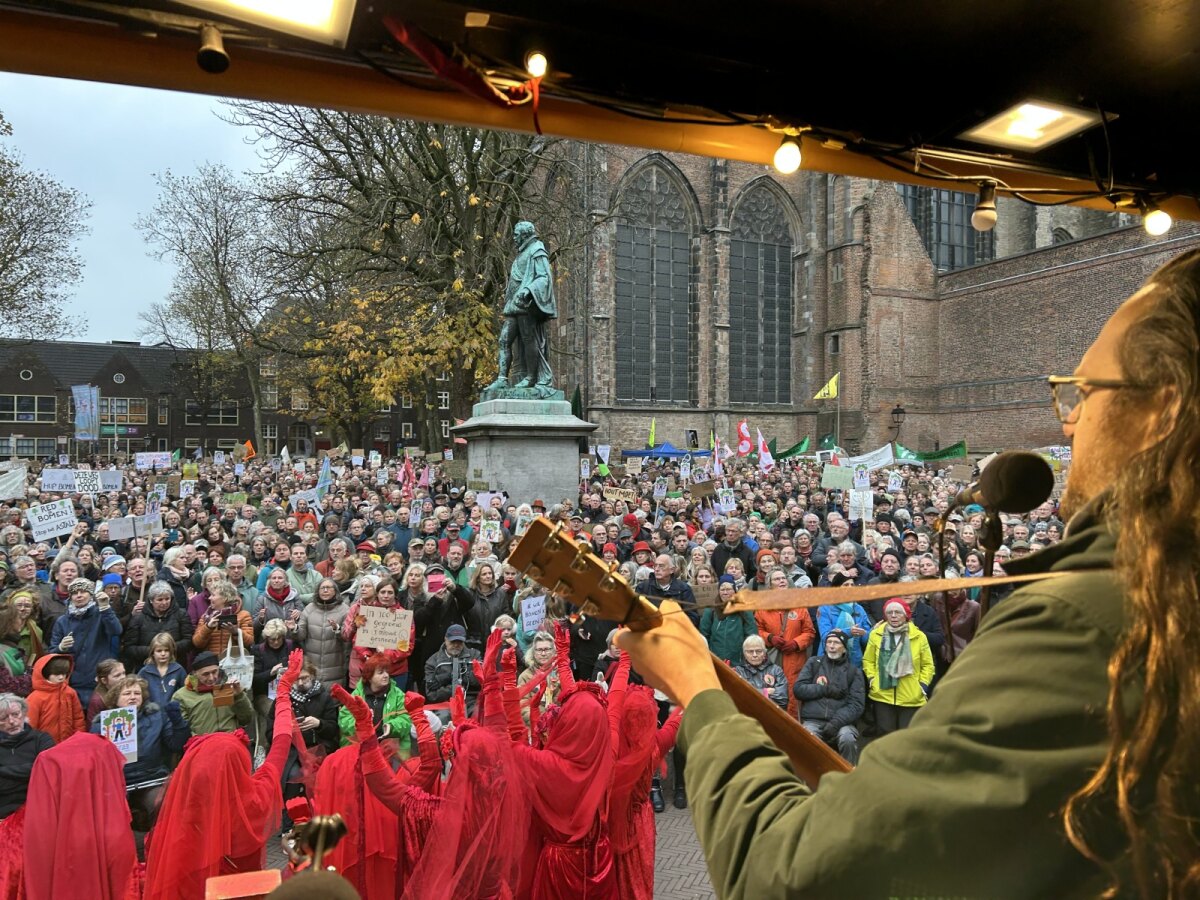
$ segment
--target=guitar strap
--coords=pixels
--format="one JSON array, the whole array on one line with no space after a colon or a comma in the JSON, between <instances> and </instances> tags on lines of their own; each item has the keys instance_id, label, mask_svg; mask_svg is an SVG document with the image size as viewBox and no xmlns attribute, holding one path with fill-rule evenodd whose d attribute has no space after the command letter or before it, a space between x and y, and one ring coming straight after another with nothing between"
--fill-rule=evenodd
<instances>
[{"instance_id":1,"label":"guitar strap","mask_svg":"<svg viewBox=\"0 0 1200 900\"><path fill-rule=\"evenodd\" d=\"M726 614L744 611L808 608L854 602L859 602L1009 584L1020 584L1051 580L1077 573L1071 570L1017 575L968 578L926 579L851 587L806 588L800 589L776 589L753 591L742 589L726 608Z\"/></svg>"}]
</instances>

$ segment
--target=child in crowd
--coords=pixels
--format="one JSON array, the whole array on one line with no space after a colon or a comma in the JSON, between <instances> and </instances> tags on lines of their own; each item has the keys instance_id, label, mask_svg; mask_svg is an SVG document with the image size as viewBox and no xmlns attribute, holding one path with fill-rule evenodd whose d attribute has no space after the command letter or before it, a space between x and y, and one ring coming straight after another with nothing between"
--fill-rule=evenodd
<instances>
[{"instance_id":1,"label":"child in crowd","mask_svg":"<svg viewBox=\"0 0 1200 900\"><path fill-rule=\"evenodd\" d=\"M72 657L62 654L53 654L41 658L35 663L32 681L33 689L28 701L28 717L31 727L47 733L58 743L77 732L85 730L83 710L76 691L67 683L74 666Z\"/></svg>"},{"instance_id":2,"label":"child in crowd","mask_svg":"<svg viewBox=\"0 0 1200 900\"><path fill-rule=\"evenodd\" d=\"M177 661L175 639L168 633L164 632L154 636L149 644L150 652L145 665L137 674L148 682L150 694L149 701L165 707L177 690L183 686L187 673L183 666Z\"/></svg>"}]
</instances>

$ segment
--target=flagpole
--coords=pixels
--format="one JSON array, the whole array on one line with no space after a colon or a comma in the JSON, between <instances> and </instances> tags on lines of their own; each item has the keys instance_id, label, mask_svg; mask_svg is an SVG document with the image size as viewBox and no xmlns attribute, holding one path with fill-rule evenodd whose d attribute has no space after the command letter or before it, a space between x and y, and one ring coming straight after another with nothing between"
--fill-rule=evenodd
<instances>
[{"instance_id":1,"label":"flagpole","mask_svg":"<svg viewBox=\"0 0 1200 900\"><path fill-rule=\"evenodd\" d=\"M835 434L835 446L840 447L840 402L841 396L840 385L838 383L836 393Z\"/></svg>"}]
</instances>

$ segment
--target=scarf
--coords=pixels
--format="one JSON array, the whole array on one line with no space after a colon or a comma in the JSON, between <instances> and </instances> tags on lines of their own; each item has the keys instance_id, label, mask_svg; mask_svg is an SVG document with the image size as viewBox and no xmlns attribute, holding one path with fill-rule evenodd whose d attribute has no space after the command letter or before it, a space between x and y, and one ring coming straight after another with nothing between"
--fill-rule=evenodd
<instances>
[{"instance_id":1,"label":"scarf","mask_svg":"<svg viewBox=\"0 0 1200 900\"><path fill-rule=\"evenodd\" d=\"M321 682L315 678L309 688L305 690L297 683L293 685L290 692L291 698L294 703L301 703L306 702L315 696L321 690Z\"/></svg>"},{"instance_id":2,"label":"scarf","mask_svg":"<svg viewBox=\"0 0 1200 900\"><path fill-rule=\"evenodd\" d=\"M291 588L290 585L277 592L277 590L268 586L266 591L269 596L277 602L281 604L287 599L291 592Z\"/></svg>"},{"instance_id":3,"label":"scarf","mask_svg":"<svg viewBox=\"0 0 1200 900\"><path fill-rule=\"evenodd\" d=\"M97 606L96 600L92 600L86 605L82 607L75 607L73 604L68 607L67 611L67 615L73 617L81 617L85 615L91 610Z\"/></svg>"},{"instance_id":4,"label":"scarf","mask_svg":"<svg viewBox=\"0 0 1200 900\"><path fill-rule=\"evenodd\" d=\"M853 603L835 604L834 609L837 614L835 629L840 630L849 635L851 629L855 624Z\"/></svg>"},{"instance_id":5,"label":"scarf","mask_svg":"<svg viewBox=\"0 0 1200 900\"><path fill-rule=\"evenodd\" d=\"M896 629L889 625L885 625L880 644L879 685L882 690L894 689L903 678L915 672L909 639L909 623L905 622Z\"/></svg>"}]
</instances>

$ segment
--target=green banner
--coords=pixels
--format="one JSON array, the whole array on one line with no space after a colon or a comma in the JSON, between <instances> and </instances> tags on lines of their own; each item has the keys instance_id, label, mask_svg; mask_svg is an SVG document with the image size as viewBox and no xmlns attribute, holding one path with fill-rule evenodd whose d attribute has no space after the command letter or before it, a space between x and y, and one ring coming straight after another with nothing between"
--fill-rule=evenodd
<instances>
[{"instance_id":1,"label":"green banner","mask_svg":"<svg viewBox=\"0 0 1200 900\"><path fill-rule=\"evenodd\" d=\"M967 455L967 446L965 441L960 441L952 445L937 451L923 452L912 451L895 441L894 446L894 454L897 462L932 462L941 461L963 457Z\"/></svg>"},{"instance_id":2,"label":"green banner","mask_svg":"<svg viewBox=\"0 0 1200 900\"><path fill-rule=\"evenodd\" d=\"M808 452L810 444L810 439L807 435L802 441L794 445L790 448L775 456L776 459L783 460L804 454Z\"/></svg>"}]
</instances>

